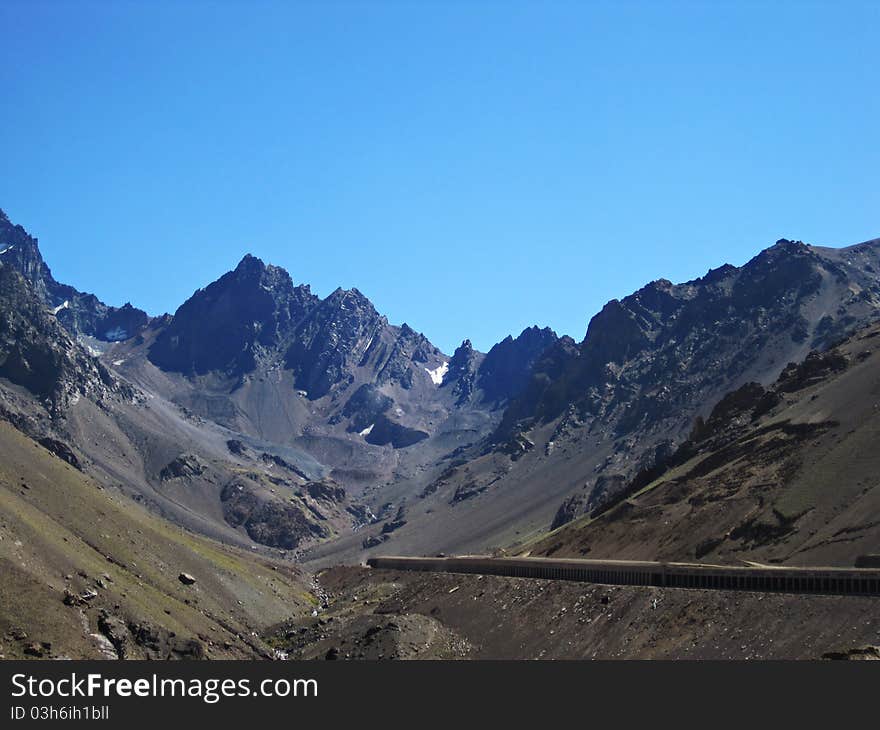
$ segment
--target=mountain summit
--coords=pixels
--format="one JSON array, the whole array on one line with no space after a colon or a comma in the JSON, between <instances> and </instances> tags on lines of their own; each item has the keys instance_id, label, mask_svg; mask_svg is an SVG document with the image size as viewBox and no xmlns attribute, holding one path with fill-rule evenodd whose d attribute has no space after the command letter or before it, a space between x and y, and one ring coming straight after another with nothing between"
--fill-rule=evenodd
<instances>
[{"instance_id":1,"label":"mountain summit","mask_svg":"<svg viewBox=\"0 0 880 730\"><path fill-rule=\"evenodd\" d=\"M178 309L170 323L158 336L149 351L150 360L163 369L184 373L201 374L213 371L239 375L254 370L259 355L279 346L292 330L319 301L307 285L295 286L289 274L279 267L265 265L260 259L247 254L236 268L205 288L197 291Z\"/></svg>"},{"instance_id":2,"label":"mountain summit","mask_svg":"<svg viewBox=\"0 0 880 730\"><path fill-rule=\"evenodd\" d=\"M30 236L21 225L13 225L5 213L0 209L0 261L11 266L19 272L31 286L35 295L48 307L69 332L76 336L87 336L106 342L123 340L134 336L147 325L149 318L146 313L128 303L118 308L104 304L95 295L81 292L70 286L58 283L53 277L40 252L37 239Z\"/></svg>"}]
</instances>

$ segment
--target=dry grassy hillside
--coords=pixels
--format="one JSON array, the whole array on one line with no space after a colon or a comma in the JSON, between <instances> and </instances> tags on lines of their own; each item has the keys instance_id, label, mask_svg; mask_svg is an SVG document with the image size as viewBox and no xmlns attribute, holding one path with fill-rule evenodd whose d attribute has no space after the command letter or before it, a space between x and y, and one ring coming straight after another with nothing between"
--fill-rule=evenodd
<instances>
[{"instance_id":1,"label":"dry grassy hillside","mask_svg":"<svg viewBox=\"0 0 880 730\"><path fill-rule=\"evenodd\" d=\"M157 517L125 497L105 491L97 483L5 423L0 425L0 658L38 657L241 658L268 654L257 633L268 624L310 612L316 602L303 575L292 567L191 534ZM179 578L183 572L196 580L188 585Z\"/></svg>"}]
</instances>

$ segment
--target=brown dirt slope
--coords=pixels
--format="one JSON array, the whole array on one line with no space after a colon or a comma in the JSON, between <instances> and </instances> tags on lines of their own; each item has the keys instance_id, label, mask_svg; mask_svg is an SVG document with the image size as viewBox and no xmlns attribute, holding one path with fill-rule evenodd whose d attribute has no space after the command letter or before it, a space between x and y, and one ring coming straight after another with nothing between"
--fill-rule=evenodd
<instances>
[{"instance_id":1,"label":"brown dirt slope","mask_svg":"<svg viewBox=\"0 0 880 730\"><path fill-rule=\"evenodd\" d=\"M864 597L813 596L595 585L570 582L483 576L390 571L338 566L318 576L330 604L318 617L276 627L272 641L295 657L352 659L373 658L380 652L387 658L556 659L819 659L830 655L868 657L877 654L871 647L880 644L880 624L875 599Z\"/></svg>"}]
</instances>

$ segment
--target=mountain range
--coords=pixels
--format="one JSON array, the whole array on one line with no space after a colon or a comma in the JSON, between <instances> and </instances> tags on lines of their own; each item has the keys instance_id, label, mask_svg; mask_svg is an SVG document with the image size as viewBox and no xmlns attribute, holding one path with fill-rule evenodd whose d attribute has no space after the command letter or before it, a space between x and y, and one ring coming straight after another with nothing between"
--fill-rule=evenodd
<instances>
[{"instance_id":1,"label":"mountain range","mask_svg":"<svg viewBox=\"0 0 880 730\"><path fill-rule=\"evenodd\" d=\"M0 211L0 417L26 439L118 503L233 550L316 568L359 561L375 552L581 551L603 545L622 553L663 555L667 532L645 534L641 550L623 545L624 537L642 530L631 521L650 497L632 496L708 450L728 453L733 439L752 438L719 425L727 394L748 403L749 428L758 429L795 391L784 384L826 358L841 346L847 363L858 357L852 338L880 318L880 240L832 250L782 238L741 267L725 264L694 280L676 285L662 278L602 308L589 322L582 341L534 326L480 353L466 340L448 355L407 324L392 325L360 291L338 289L322 299L284 270L248 253L234 269L196 292L172 314L152 317L129 303L117 308L54 279L34 238ZM754 537L786 529L803 515L767 500L756 513L741 510L725 532L715 514L684 543L697 556L724 552L734 533ZM635 504L621 525L594 537L595 525ZM817 411L810 422L844 421Z\"/></svg>"},{"instance_id":2,"label":"mountain range","mask_svg":"<svg viewBox=\"0 0 880 730\"><path fill-rule=\"evenodd\" d=\"M244 539L252 516L229 506L233 490L270 511L275 529L254 528L247 537L261 544L290 549L304 544L315 558L360 553L365 542L397 541L401 548L420 551L502 547L531 532L572 518L675 449L708 406L748 381L769 385L787 365L827 346L880 314L880 243L873 241L842 249L826 249L782 239L741 267L726 265L678 286L662 278L605 307L592 318L581 343L534 326L480 354L466 338L450 357L406 324L392 326L360 291L338 289L322 300L286 271L247 254L233 271L194 293L174 314L151 318L128 303L119 309L54 280L34 238L1 214L0 247L7 300L7 353L2 375L52 403L40 434L63 442L101 477L170 514L188 512L187 522L211 533ZM315 483L330 485L346 497L321 509L306 493L292 501L278 487L294 491ZM402 512L397 529L382 532L391 513ZM95 444L94 428L113 431ZM39 412L24 408L20 417L38 418ZM176 475L176 459L192 465ZM83 415L99 402L101 414ZM21 352L23 344L44 349ZM82 395L87 403L70 407Z\"/></svg>"}]
</instances>

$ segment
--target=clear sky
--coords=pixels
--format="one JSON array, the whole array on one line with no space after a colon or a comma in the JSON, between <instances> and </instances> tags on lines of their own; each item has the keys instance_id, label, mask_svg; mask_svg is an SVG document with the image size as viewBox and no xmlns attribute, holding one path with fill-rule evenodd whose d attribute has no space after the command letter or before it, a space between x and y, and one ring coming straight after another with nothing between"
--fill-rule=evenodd
<instances>
[{"instance_id":1,"label":"clear sky","mask_svg":"<svg viewBox=\"0 0 880 730\"><path fill-rule=\"evenodd\" d=\"M0 58L0 207L37 237L56 277L118 305L128 300L154 314L174 310L191 293L233 267L246 251L285 268L323 297L338 286L360 288L393 323L407 322L449 353L466 336L481 350L535 322L581 339L589 319L608 299L624 296L652 279L687 280L725 262L740 264L781 236L834 247L880 236L880 83L876 45L880 30L880 2L739 2L390 2L53 2L2 0Z\"/></svg>"}]
</instances>

